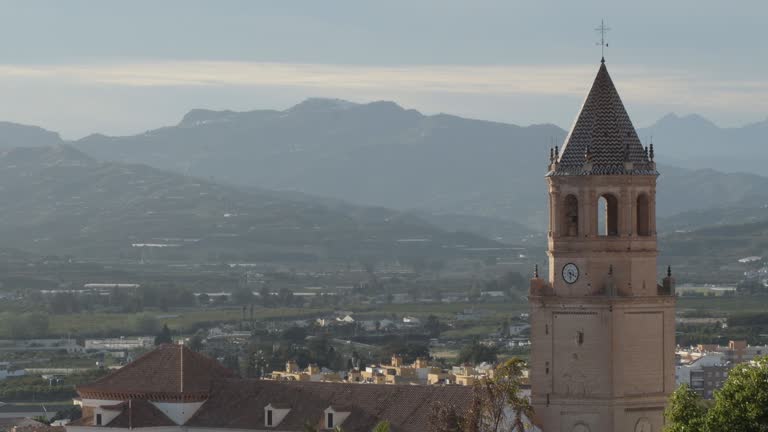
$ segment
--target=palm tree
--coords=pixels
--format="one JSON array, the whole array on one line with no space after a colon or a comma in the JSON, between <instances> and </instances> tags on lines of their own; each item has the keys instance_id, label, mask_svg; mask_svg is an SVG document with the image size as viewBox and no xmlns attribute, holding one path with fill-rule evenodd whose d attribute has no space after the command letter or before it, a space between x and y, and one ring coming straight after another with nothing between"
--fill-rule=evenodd
<instances>
[{"instance_id":1,"label":"palm tree","mask_svg":"<svg viewBox=\"0 0 768 432\"><path fill-rule=\"evenodd\" d=\"M390 432L390 423L386 421L382 421L377 423L372 432ZM307 421L304 425L304 432L319 432L319 428L311 423L312 422ZM333 430L333 432L344 432L344 429L340 426L337 425Z\"/></svg>"},{"instance_id":2,"label":"palm tree","mask_svg":"<svg viewBox=\"0 0 768 432\"><path fill-rule=\"evenodd\" d=\"M390 430L390 423L387 421L381 421L376 425L372 431L373 432L389 432Z\"/></svg>"}]
</instances>

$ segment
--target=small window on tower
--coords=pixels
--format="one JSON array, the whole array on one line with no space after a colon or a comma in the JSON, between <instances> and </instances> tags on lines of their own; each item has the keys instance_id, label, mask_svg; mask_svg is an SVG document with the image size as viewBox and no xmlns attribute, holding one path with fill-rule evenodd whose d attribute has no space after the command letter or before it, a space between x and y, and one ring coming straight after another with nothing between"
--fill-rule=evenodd
<instances>
[{"instance_id":1,"label":"small window on tower","mask_svg":"<svg viewBox=\"0 0 768 432\"><path fill-rule=\"evenodd\" d=\"M102 424L102 414L96 414L96 424L97 426L101 426Z\"/></svg>"},{"instance_id":2,"label":"small window on tower","mask_svg":"<svg viewBox=\"0 0 768 432\"><path fill-rule=\"evenodd\" d=\"M549 370L550 370L549 366L549 362L547 362L549 361L545 362L545 371L546 375L549 375Z\"/></svg>"},{"instance_id":3,"label":"small window on tower","mask_svg":"<svg viewBox=\"0 0 768 432\"><path fill-rule=\"evenodd\" d=\"M584 342L584 332L582 331L577 331L577 343L578 345L582 345Z\"/></svg>"},{"instance_id":4,"label":"small window on tower","mask_svg":"<svg viewBox=\"0 0 768 432\"><path fill-rule=\"evenodd\" d=\"M549 333L549 328L548 324L545 324L545 334L548 335Z\"/></svg>"}]
</instances>

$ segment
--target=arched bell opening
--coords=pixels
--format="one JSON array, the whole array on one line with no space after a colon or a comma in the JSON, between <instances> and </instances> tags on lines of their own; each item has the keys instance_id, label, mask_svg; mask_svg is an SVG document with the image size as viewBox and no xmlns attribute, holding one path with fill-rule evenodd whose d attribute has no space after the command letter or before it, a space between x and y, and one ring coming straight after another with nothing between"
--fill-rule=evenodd
<instances>
[{"instance_id":1,"label":"arched bell opening","mask_svg":"<svg viewBox=\"0 0 768 432\"><path fill-rule=\"evenodd\" d=\"M636 210L636 231L638 236L650 236L650 221L649 200L647 194L642 194L637 197Z\"/></svg>"},{"instance_id":2,"label":"arched bell opening","mask_svg":"<svg viewBox=\"0 0 768 432\"><path fill-rule=\"evenodd\" d=\"M598 221L598 236L618 236L618 200L614 195L608 194L602 194L598 200L598 207L597 211Z\"/></svg>"},{"instance_id":3,"label":"arched bell opening","mask_svg":"<svg viewBox=\"0 0 768 432\"><path fill-rule=\"evenodd\" d=\"M562 231L564 236L575 237L579 235L579 217L578 200L576 196L572 195L569 195L565 198L563 210L563 222Z\"/></svg>"}]
</instances>

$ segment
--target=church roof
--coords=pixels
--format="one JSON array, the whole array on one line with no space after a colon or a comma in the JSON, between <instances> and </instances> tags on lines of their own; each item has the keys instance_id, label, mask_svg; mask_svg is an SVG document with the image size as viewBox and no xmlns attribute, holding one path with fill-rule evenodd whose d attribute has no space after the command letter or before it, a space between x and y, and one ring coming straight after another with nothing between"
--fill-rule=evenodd
<instances>
[{"instance_id":1,"label":"church roof","mask_svg":"<svg viewBox=\"0 0 768 432\"><path fill-rule=\"evenodd\" d=\"M430 417L435 403L455 407L459 414L464 414L471 406L474 393L473 387L465 386L354 384L356 383L292 382L245 379L230 379L219 382L210 397L200 409L185 425L191 429L253 429L255 425L264 425L265 406L286 408L290 410L284 419L272 429L280 431L303 430L306 423L319 424L326 408L351 413L340 426L347 431L371 431L378 422L385 420L389 422L393 432L418 432L430 430Z\"/></svg>"},{"instance_id":2,"label":"church roof","mask_svg":"<svg viewBox=\"0 0 768 432\"><path fill-rule=\"evenodd\" d=\"M556 161L548 175L659 175L651 158L643 147L641 142L609 74L604 61L600 67L593 83L592 87L583 104L576 120L565 141Z\"/></svg>"},{"instance_id":3,"label":"church roof","mask_svg":"<svg viewBox=\"0 0 768 432\"><path fill-rule=\"evenodd\" d=\"M213 383L220 379L233 377L233 373L214 359L193 351L182 345L167 344L145 354L126 366L90 384L76 387L80 397L123 400L132 399L146 399L175 401L204 400L208 397Z\"/></svg>"}]
</instances>

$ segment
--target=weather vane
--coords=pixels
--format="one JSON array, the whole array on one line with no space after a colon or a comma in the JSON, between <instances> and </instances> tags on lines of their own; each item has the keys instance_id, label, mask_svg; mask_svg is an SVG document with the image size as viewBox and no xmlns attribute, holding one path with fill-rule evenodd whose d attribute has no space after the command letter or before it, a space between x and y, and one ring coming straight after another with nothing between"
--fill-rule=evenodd
<instances>
[{"instance_id":1,"label":"weather vane","mask_svg":"<svg viewBox=\"0 0 768 432\"><path fill-rule=\"evenodd\" d=\"M605 25L604 20L601 20L601 26L595 29L596 32L600 33L601 39L599 43L601 47L601 62L605 63L604 54L604 49L609 46L606 40L606 35L611 29Z\"/></svg>"}]
</instances>

